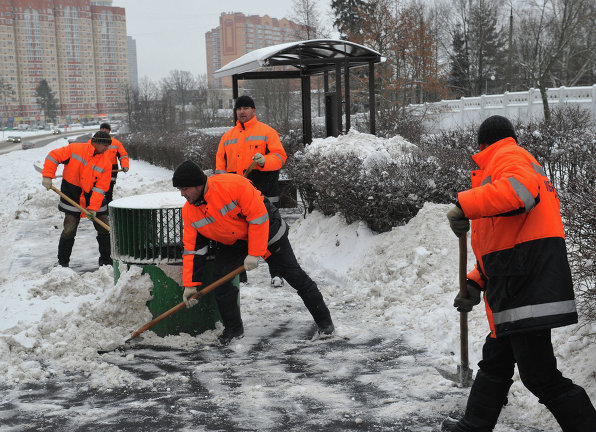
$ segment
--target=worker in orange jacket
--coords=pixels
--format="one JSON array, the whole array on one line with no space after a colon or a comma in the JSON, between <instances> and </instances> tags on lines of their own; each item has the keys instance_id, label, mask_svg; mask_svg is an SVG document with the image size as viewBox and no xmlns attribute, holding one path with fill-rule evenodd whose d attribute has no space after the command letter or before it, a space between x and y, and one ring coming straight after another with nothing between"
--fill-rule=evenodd
<instances>
[{"instance_id":1,"label":"worker in orange jacket","mask_svg":"<svg viewBox=\"0 0 596 432\"><path fill-rule=\"evenodd\" d=\"M274 269L279 272L297 292L312 315L322 336L333 334L334 328L329 311L316 284L299 266L288 239L288 227L276 208L245 178L234 174L216 175L208 178L193 161L185 161L177 167L173 175L173 186L178 188L187 201L181 210L184 225L183 240L184 247L182 280L184 288L183 298L188 308L196 304L196 300L189 299L203 284L206 258L210 240L217 242L213 267L214 279L221 278L241 265L248 271L255 269L261 257ZM221 317L225 328L218 341L225 346L234 338L242 338L244 331L238 301L238 288L229 281L219 287L215 295Z\"/></svg>"},{"instance_id":2,"label":"worker in orange jacket","mask_svg":"<svg viewBox=\"0 0 596 432\"><path fill-rule=\"evenodd\" d=\"M596 431L596 412L584 389L563 376L557 367L551 340L551 329L576 323L578 319L561 215L559 197L542 167L532 155L518 145L513 125L504 116L491 116L482 123L478 132L479 152L472 157L480 169L472 172L472 188L459 193L457 204L446 213L452 229L459 238L472 227L471 243L478 263L468 275L467 296L457 295L453 303L460 312L468 312L479 302L482 291L491 332L486 339L478 371L471 390L464 417L457 422L448 420L443 423L443 431L493 431L511 385L516 363L523 384L549 409L565 432L579 432Z\"/></svg>"},{"instance_id":3,"label":"worker in orange jacket","mask_svg":"<svg viewBox=\"0 0 596 432\"><path fill-rule=\"evenodd\" d=\"M42 185L49 190L52 186L52 182L59 164L65 164L61 186L61 191L88 211L92 220L96 218L108 224L107 205L104 199L110 185L111 169L111 161L104 155L111 143L110 135L100 130L87 143L72 143L66 146L53 150L46 156L42 173ZM58 209L65 213L64 227L60 237L58 248L58 264L64 267L68 267L80 219L84 215L74 206L61 197ZM99 265L112 265L110 242L110 236L108 231L100 225L94 222L100 254Z\"/></svg>"},{"instance_id":4,"label":"worker in orange jacket","mask_svg":"<svg viewBox=\"0 0 596 432\"><path fill-rule=\"evenodd\" d=\"M118 169L122 169L122 171L126 173L129 169L129 157L121 141L114 137L111 136L112 142L106 154L109 158L112 164L112 170L110 187L106 195L106 204L109 204L113 199L113 190L117 179ZM111 125L108 123L102 123L99 130L111 134Z\"/></svg>"},{"instance_id":5,"label":"worker in orange jacket","mask_svg":"<svg viewBox=\"0 0 596 432\"><path fill-rule=\"evenodd\" d=\"M227 173L234 173L242 175L252 163L256 161L256 166L247 176L258 190L273 204L277 206L280 198L279 179L279 173L286 161L287 156L277 132L271 127L257 120L254 101L251 97L244 95L237 98L234 108L237 119L236 125L225 133L221 138L216 155L216 174ZM283 279L280 274L274 273L270 267L271 284L275 287L283 287ZM245 273L241 277L244 282Z\"/></svg>"}]
</instances>

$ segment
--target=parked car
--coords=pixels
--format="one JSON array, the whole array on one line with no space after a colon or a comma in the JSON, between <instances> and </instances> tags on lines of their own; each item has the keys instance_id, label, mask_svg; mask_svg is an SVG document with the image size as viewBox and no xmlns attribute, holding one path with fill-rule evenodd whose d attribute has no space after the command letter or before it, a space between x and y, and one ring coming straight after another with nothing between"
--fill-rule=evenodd
<instances>
[{"instance_id":1,"label":"parked car","mask_svg":"<svg viewBox=\"0 0 596 432\"><path fill-rule=\"evenodd\" d=\"M21 142L21 137L19 136L8 136L6 140L8 142L18 143Z\"/></svg>"},{"instance_id":2,"label":"parked car","mask_svg":"<svg viewBox=\"0 0 596 432\"><path fill-rule=\"evenodd\" d=\"M23 142L22 145L22 150L30 149L35 148L35 145L31 142Z\"/></svg>"},{"instance_id":3,"label":"parked car","mask_svg":"<svg viewBox=\"0 0 596 432\"><path fill-rule=\"evenodd\" d=\"M59 134L61 133L59 129L54 129L52 132L52 134Z\"/></svg>"}]
</instances>

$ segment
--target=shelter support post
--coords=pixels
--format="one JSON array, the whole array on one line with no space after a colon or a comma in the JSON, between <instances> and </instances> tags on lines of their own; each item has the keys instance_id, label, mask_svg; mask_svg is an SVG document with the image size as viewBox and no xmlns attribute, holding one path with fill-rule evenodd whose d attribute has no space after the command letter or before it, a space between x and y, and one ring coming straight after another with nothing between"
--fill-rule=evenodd
<instances>
[{"instance_id":1,"label":"shelter support post","mask_svg":"<svg viewBox=\"0 0 596 432\"><path fill-rule=\"evenodd\" d=\"M301 83L303 122L303 142L305 145L312 143L312 130L311 95L311 81L309 75L302 75L301 78Z\"/></svg>"},{"instance_id":2,"label":"shelter support post","mask_svg":"<svg viewBox=\"0 0 596 432\"><path fill-rule=\"evenodd\" d=\"M350 84L349 69L349 65L346 58L344 65L344 73L345 77L344 80L345 100L345 104L346 126L346 130L345 128L346 133L349 132L351 126L350 109Z\"/></svg>"},{"instance_id":3,"label":"shelter support post","mask_svg":"<svg viewBox=\"0 0 596 432\"><path fill-rule=\"evenodd\" d=\"M375 94L374 87L375 89L374 70L374 63L369 61L369 75L368 79L369 83L369 117L370 135L376 135L376 105Z\"/></svg>"},{"instance_id":4,"label":"shelter support post","mask_svg":"<svg viewBox=\"0 0 596 432\"><path fill-rule=\"evenodd\" d=\"M234 75L232 77L232 84L233 96L234 104L236 103L235 102L239 96L238 85L238 76ZM236 113L236 110L234 110L232 105L233 115L233 120L235 126L237 119Z\"/></svg>"},{"instance_id":5,"label":"shelter support post","mask_svg":"<svg viewBox=\"0 0 596 432\"><path fill-rule=\"evenodd\" d=\"M336 80L335 87L337 102L337 118L338 132L341 133L343 128L342 123L342 108L341 81L341 63L336 63L336 67L335 76Z\"/></svg>"}]
</instances>

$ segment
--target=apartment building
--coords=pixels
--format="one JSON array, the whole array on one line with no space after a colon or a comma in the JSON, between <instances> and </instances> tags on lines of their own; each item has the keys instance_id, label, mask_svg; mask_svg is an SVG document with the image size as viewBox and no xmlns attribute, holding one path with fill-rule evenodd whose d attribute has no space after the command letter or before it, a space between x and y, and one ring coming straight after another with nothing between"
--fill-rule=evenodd
<instances>
[{"instance_id":1,"label":"apartment building","mask_svg":"<svg viewBox=\"0 0 596 432\"><path fill-rule=\"evenodd\" d=\"M102 115L122 112L124 104L121 87L129 82L125 9L111 6L111 0L0 0L0 78L12 86L15 95L5 97L0 104L0 122L14 124L26 123L35 124L44 122L44 114L37 103L36 88L41 80L45 78L58 101L59 121L72 121L98 118Z\"/></svg>"},{"instance_id":2,"label":"apartment building","mask_svg":"<svg viewBox=\"0 0 596 432\"><path fill-rule=\"evenodd\" d=\"M128 58L129 80L129 84L132 89L138 89L138 76L137 59L136 40L130 36L127 36L128 52Z\"/></svg>"},{"instance_id":3,"label":"apartment building","mask_svg":"<svg viewBox=\"0 0 596 432\"><path fill-rule=\"evenodd\" d=\"M304 32L303 27L289 20L272 18L267 15L263 16L252 15L248 16L241 13L230 12L220 14L219 26L205 33L208 87L213 89L226 88L232 88L232 78L215 79L212 74L220 68L230 62L253 50L272 45L301 40Z\"/></svg>"}]
</instances>

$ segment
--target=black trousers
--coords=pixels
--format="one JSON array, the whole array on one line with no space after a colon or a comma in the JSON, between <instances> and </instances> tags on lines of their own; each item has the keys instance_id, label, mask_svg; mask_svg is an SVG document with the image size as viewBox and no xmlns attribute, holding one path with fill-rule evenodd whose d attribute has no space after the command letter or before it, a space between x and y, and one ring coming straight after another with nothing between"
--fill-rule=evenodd
<instances>
[{"instance_id":1,"label":"black trousers","mask_svg":"<svg viewBox=\"0 0 596 432\"><path fill-rule=\"evenodd\" d=\"M299 265L287 236L283 236L283 238L276 244L277 248L271 254L266 261L272 271L274 271L282 277L301 295L307 295L313 292L318 292L318 288L316 284ZM248 254L248 243L244 241L238 241L231 245L217 244L215 253L214 272L214 280L224 276L243 264L245 258ZM216 298L225 297L233 292L238 292L238 290L230 281L219 287L216 291Z\"/></svg>"},{"instance_id":2,"label":"black trousers","mask_svg":"<svg viewBox=\"0 0 596 432\"><path fill-rule=\"evenodd\" d=\"M575 387L570 379L563 377L562 373L557 369L557 363L553 350L550 329L540 330L508 335L497 338L487 337L482 352L482 359L478 364L479 368L488 375L505 381L511 379L514 373L514 366L517 364L521 380L527 389L539 398L540 403L544 404Z\"/></svg>"}]
</instances>

